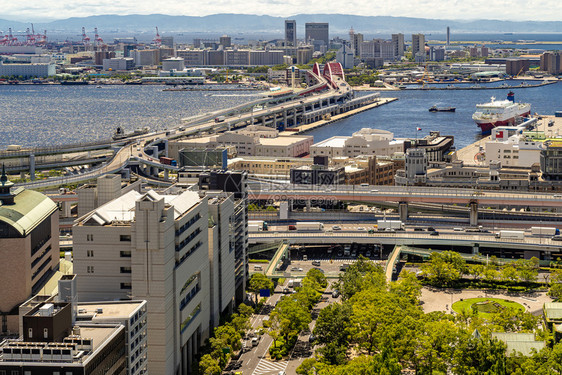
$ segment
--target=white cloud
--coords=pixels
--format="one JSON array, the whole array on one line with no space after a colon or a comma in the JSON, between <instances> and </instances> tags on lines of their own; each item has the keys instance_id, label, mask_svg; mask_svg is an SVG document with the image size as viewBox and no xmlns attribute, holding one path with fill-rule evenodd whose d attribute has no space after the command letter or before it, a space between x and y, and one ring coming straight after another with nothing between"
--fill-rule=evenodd
<instances>
[{"instance_id":1,"label":"white cloud","mask_svg":"<svg viewBox=\"0 0 562 375\"><path fill-rule=\"evenodd\" d=\"M156 13L175 15L201 16L220 13L240 13L279 16L284 17L301 13L335 13L374 16L402 16L444 19L488 19L511 20L547 20L558 21L562 12L562 3L558 0L525 0L517 2L510 0L475 0L471 1L461 0L404 0L384 1L362 0L333 1L306 0L215 0L211 1L143 0L132 1L128 0L83 0L71 3L58 0L26 0L24 6L21 1L0 0L1 18L24 20L42 20L109 14L152 14Z\"/></svg>"}]
</instances>

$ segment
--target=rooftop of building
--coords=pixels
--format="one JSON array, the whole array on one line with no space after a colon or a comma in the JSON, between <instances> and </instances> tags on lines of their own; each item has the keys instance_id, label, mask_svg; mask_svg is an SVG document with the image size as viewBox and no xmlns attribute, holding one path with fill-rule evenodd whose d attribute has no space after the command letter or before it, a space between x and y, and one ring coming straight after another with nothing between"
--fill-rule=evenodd
<instances>
[{"instance_id":1,"label":"rooftop of building","mask_svg":"<svg viewBox=\"0 0 562 375\"><path fill-rule=\"evenodd\" d=\"M93 223L94 222L100 225L109 225L122 223L129 224L135 220L135 211L136 203L139 199L146 198L156 201L163 198L165 202L173 207L174 211L174 219L176 219L192 208L194 206L201 201L198 193L191 191L186 191L178 195L161 195L153 190L148 191L147 193L141 194L133 190L125 194L118 198L103 205L79 219L79 224L83 224L87 222Z\"/></svg>"},{"instance_id":2,"label":"rooftop of building","mask_svg":"<svg viewBox=\"0 0 562 375\"><path fill-rule=\"evenodd\" d=\"M300 142L312 139L312 136L280 136L275 138L259 138L259 144L263 146L289 146L294 144Z\"/></svg>"},{"instance_id":3,"label":"rooftop of building","mask_svg":"<svg viewBox=\"0 0 562 375\"><path fill-rule=\"evenodd\" d=\"M125 329L124 326L119 324L85 324L79 326L79 334L75 333L66 337L64 342L41 342L25 341L21 338L2 341L0 345L4 355L0 357L0 362L25 363L43 362L54 363L58 362L69 363L82 363L85 365L93 356L93 354L101 348L116 334ZM43 356L34 357L30 354L28 359L22 360L21 354L17 354L25 349L43 349ZM72 350L65 359L63 355L53 353L47 360L46 349L53 349L55 350L68 349ZM91 348L84 348L78 349L78 345L73 345L73 340L82 340L90 340Z\"/></svg>"},{"instance_id":4,"label":"rooftop of building","mask_svg":"<svg viewBox=\"0 0 562 375\"><path fill-rule=\"evenodd\" d=\"M562 318L562 303L560 302L553 302L549 303L545 303L544 305L544 309L545 315L548 320L561 320Z\"/></svg>"},{"instance_id":5,"label":"rooftop of building","mask_svg":"<svg viewBox=\"0 0 562 375\"><path fill-rule=\"evenodd\" d=\"M127 319L146 303L145 301L140 301L132 300L130 301L118 301L96 302L81 302L77 304L78 314L78 319L82 321L85 317L89 317L89 320L93 322L101 322L109 320L118 320Z\"/></svg>"},{"instance_id":6,"label":"rooftop of building","mask_svg":"<svg viewBox=\"0 0 562 375\"><path fill-rule=\"evenodd\" d=\"M345 146L345 142L351 137L343 136L334 136L319 142L313 145L315 147L333 147L342 148Z\"/></svg>"},{"instance_id":7,"label":"rooftop of building","mask_svg":"<svg viewBox=\"0 0 562 375\"><path fill-rule=\"evenodd\" d=\"M58 208L57 204L45 195L41 193L19 187L20 188L13 188L9 195L0 194L0 220L11 226L22 236L26 236L38 225L55 212ZM8 191L13 184L9 181L8 182L5 173L2 178L1 187ZM8 203L12 196L13 198L13 204ZM10 198L5 200L3 198Z\"/></svg>"},{"instance_id":8,"label":"rooftop of building","mask_svg":"<svg viewBox=\"0 0 562 375\"><path fill-rule=\"evenodd\" d=\"M526 356L532 355L534 348L537 352L544 348L547 344L543 341L535 341L535 337L533 333L500 332L502 333L492 333L492 337L497 339L506 343L507 347L507 353L511 355L514 351L520 353Z\"/></svg>"}]
</instances>

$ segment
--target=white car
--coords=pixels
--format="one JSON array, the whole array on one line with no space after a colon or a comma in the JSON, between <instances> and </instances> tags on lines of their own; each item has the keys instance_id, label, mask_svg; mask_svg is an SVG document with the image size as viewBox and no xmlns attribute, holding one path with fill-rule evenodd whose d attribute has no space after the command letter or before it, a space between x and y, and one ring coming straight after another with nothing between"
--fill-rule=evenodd
<instances>
[{"instance_id":1,"label":"white car","mask_svg":"<svg viewBox=\"0 0 562 375\"><path fill-rule=\"evenodd\" d=\"M292 267L291 270L293 272L302 272L303 270L303 268L297 267Z\"/></svg>"},{"instance_id":2,"label":"white car","mask_svg":"<svg viewBox=\"0 0 562 375\"><path fill-rule=\"evenodd\" d=\"M358 227L357 230L360 231L366 231L366 228L364 227Z\"/></svg>"}]
</instances>

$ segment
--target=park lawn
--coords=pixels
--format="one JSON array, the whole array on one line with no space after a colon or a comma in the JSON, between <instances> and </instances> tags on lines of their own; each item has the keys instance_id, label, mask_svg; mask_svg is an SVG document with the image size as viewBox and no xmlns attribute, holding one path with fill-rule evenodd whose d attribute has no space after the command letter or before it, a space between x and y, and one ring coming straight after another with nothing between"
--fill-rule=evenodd
<instances>
[{"instance_id":1,"label":"park lawn","mask_svg":"<svg viewBox=\"0 0 562 375\"><path fill-rule=\"evenodd\" d=\"M460 313L465 310L471 311L471 306L476 303L483 302L487 301L496 302L504 307L518 309L516 310L524 311L525 309L522 305L516 302L499 298L471 298L453 303L452 308L456 313ZM493 313L499 311L494 311L493 305L481 305L478 310L479 314L483 317L489 317Z\"/></svg>"}]
</instances>

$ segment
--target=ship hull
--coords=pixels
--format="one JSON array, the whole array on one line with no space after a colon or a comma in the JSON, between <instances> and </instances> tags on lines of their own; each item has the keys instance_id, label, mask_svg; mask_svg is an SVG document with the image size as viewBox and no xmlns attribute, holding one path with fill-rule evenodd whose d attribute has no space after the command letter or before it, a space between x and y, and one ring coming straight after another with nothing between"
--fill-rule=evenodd
<instances>
[{"instance_id":1,"label":"ship hull","mask_svg":"<svg viewBox=\"0 0 562 375\"><path fill-rule=\"evenodd\" d=\"M493 122L480 122L476 121L477 126L481 129L482 135L488 135L490 134L492 129L496 127L503 126L507 126L514 125L515 123L515 117L512 117L512 118L505 120ZM530 111L527 112L520 115L522 117L526 117L530 115Z\"/></svg>"}]
</instances>

